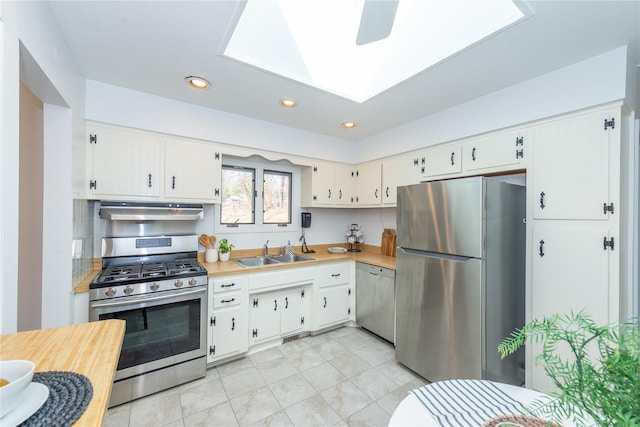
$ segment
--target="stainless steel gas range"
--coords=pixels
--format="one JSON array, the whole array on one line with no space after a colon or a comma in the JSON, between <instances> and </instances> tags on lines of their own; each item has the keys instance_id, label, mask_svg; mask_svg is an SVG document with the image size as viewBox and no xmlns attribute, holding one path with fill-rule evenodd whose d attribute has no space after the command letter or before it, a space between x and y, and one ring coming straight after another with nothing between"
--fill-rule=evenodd
<instances>
[{"instance_id":1,"label":"stainless steel gas range","mask_svg":"<svg viewBox=\"0 0 640 427\"><path fill-rule=\"evenodd\" d=\"M196 234L135 237L111 237L102 239L102 272L90 285L90 320L121 319L126 320L126 330L109 405L111 407L206 375L206 364L207 271L198 263L197 256L198 242Z\"/></svg>"}]
</instances>

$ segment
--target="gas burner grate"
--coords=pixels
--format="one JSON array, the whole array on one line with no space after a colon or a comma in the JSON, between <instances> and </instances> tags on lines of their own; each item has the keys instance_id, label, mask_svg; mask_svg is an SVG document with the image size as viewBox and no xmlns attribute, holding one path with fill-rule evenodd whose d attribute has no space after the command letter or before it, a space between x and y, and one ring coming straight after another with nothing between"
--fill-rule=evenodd
<instances>
[{"instance_id":1,"label":"gas burner grate","mask_svg":"<svg viewBox=\"0 0 640 427\"><path fill-rule=\"evenodd\" d=\"M153 278L162 277L167 275L167 271L165 263L161 262L156 262L152 263L142 264L142 278Z\"/></svg>"}]
</instances>

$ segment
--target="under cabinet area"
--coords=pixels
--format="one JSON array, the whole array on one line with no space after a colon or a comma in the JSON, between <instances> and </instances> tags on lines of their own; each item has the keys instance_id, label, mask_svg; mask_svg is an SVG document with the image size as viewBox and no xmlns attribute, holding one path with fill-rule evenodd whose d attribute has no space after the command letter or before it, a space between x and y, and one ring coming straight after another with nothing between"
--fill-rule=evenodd
<instances>
[{"instance_id":1,"label":"under cabinet area","mask_svg":"<svg viewBox=\"0 0 640 427\"><path fill-rule=\"evenodd\" d=\"M248 276L229 276L209 280L209 338L207 364L247 352L248 346Z\"/></svg>"},{"instance_id":2,"label":"under cabinet area","mask_svg":"<svg viewBox=\"0 0 640 427\"><path fill-rule=\"evenodd\" d=\"M250 295L250 340L252 345L271 340L283 338L301 332L305 329L305 318L308 318L308 303L309 287L298 287L281 291Z\"/></svg>"}]
</instances>

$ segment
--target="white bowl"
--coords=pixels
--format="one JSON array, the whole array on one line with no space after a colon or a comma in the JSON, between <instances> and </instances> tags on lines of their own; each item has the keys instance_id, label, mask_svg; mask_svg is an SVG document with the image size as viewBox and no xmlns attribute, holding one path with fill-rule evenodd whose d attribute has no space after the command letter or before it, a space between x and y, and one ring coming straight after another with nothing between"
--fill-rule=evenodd
<instances>
[{"instance_id":1,"label":"white bowl","mask_svg":"<svg viewBox=\"0 0 640 427\"><path fill-rule=\"evenodd\" d=\"M32 381L35 366L32 362L25 360L0 361L0 377L10 382L6 385L0 388L0 418L4 417L10 411L20 402L23 394Z\"/></svg>"}]
</instances>

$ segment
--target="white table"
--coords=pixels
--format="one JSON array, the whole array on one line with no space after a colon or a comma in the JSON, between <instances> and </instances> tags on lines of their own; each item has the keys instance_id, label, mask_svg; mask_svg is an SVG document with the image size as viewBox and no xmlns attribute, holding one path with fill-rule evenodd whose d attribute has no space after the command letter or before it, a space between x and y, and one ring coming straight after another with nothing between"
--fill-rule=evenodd
<instances>
[{"instance_id":1,"label":"white table","mask_svg":"<svg viewBox=\"0 0 640 427\"><path fill-rule=\"evenodd\" d=\"M392 415L389 424L390 427L412 426L439 427L439 425L433 417L427 411L423 405L411 392L398 406ZM494 382L496 386L512 398L520 402L526 407L534 401L543 398L549 398L547 395L533 390L506 384ZM575 427L574 423L570 421L563 421L563 427Z\"/></svg>"}]
</instances>

